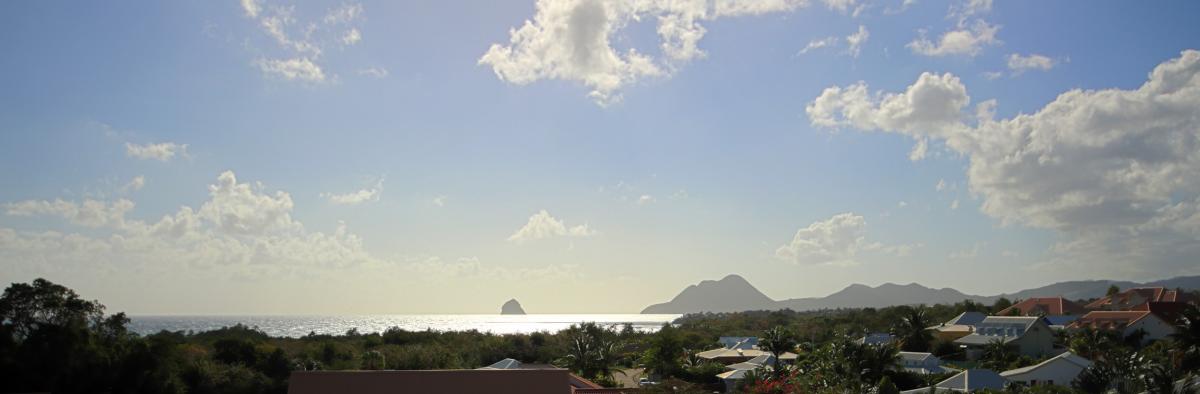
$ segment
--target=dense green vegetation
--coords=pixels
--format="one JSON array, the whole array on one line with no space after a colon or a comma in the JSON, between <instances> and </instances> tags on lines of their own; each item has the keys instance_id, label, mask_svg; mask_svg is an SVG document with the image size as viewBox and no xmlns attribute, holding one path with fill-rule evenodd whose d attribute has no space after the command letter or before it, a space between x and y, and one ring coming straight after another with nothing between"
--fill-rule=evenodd
<instances>
[{"instance_id":1,"label":"dense green vegetation","mask_svg":"<svg viewBox=\"0 0 1200 394\"><path fill-rule=\"evenodd\" d=\"M760 336L763 349L779 354L791 350L800 355L795 364L750 374L741 390L757 393L893 393L937 382L946 376L921 376L896 370L899 350L929 350L958 367L983 367L1002 370L1039 362L999 345L988 348L981 362L964 362L956 347L933 339L923 328L969 310L991 313L1011 303L1007 299L990 306L967 302L951 305L801 312L786 311L688 315L652 334L637 332L630 326L608 328L585 322L557 333L498 335L473 331L459 332L408 331L393 328L381 333L358 333L355 329L340 335L310 335L299 338L273 338L251 327L239 326L204 332L162 332L142 337L127 331L128 318L122 313L106 315L100 303L83 299L70 289L40 279L28 284L12 284L0 298L0 392L227 393L286 393L288 375L294 370L476 368L509 357L528 363L555 364L609 386L626 370L639 367L663 382L644 392L709 392L725 389L716 377L725 367L694 356L698 352L716 347L718 336ZM1174 393L1173 383L1200 370L1200 323L1200 315L1193 308L1180 323L1182 331L1172 339L1147 346L1106 333L1086 331L1059 337L1060 344L1098 362L1069 388L1012 388L1010 392L1047 393L1089 393L1111 389L1120 392ZM890 332L900 339L897 346L861 345L853 340L868 332Z\"/></svg>"}]
</instances>

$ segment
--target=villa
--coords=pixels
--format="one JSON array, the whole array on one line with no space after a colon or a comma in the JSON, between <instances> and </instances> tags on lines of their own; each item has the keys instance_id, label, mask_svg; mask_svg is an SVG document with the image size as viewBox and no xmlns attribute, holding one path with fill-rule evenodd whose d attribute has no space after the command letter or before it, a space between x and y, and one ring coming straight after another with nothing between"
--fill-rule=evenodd
<instances>
[{"instance_id":1,"label":"villa","mask_svg":"<svg viewBox=\"0 0 1200 394\"><path fill-rule=\"evenodd\" d=\"M978 357L983 347L993 342L998 341L1017 348L1020 354L1035 357L1040 357L1052 353L1054 345L1054 334L1045 320L1039 317L988 316L976 326L974 332L953 342L967 349L968 358L973 359Z\"/></svg>"},{"instance_id":2,"label":"villa","mask_svg":"<svg viewBox=\"0 0 1200 394\"><path fill-rule=\"evenodd\" d=\"M934 326L928 327L927 330L933 331L936 338L942 341L953 341L970 334L974 331L974 326L983 321L983 319L988 316L980 312L971 312L967 311L960 314L954 318L944 323Z\"/></svg>"},{"instance_id":3,"label":"villa","mask_svg":"<svg viewBox=\"0 0 1200 394\"><path fill-rule=\"evenodd\" d=\"M1126 290L1111 296L1104 297L1085 305L1085 309L1096 311L1102 310L1113 311L1128 311L1148 302L1191 302L1190 298L1185 294L1181 294L1175 290L1169 290L1163 287L1141 287Z\"/></svg>"},{"instance_id":4,"label":"villa","mask_svg":"<svg viewBox=\"0 0 1200 394\"><path fill-rule=\"evenodd\" d=\"M905 394L946 393L968 393L980 390L988 389L993 390L1003 390L1009 382L1008 380L993 371L984 369L969 369L961 372L931 387L926 387L900 392Z\"/></svg>"},{"instance_id":5,"label":"villa","mask_svg":"<svg viewBox=\"0 0 1200 394\"><path fill-rule=\"evenodd\" d=\"M857 340L857 343L861 344L872 345L884 345L892 343L895 339L893 335L888 333L870 333Z\"/></svg>"},{"instance_id":6,"label":"villa","mask_svg":"<svg viewBox=\"0 0 1200 394\"><path fill-rule=\"evenodd\" d=\"M1159 316L1147 310L1141 311L1092 311L1069 325L1068 329L1076 330L1081 329L1088 329L1118 331L1123 338L1144 331L1143 343L1167 338L1177 331L1176 327Z\"/></svg>"},{"instance_id":7,"label":"villa","mask_svg":"<svg viewBox=\"0 0 1200 394\"><path fill-rule=\"evenodd\" d=\"M1001 372L1001 376L1013 382L1020 382L1028 386L1049 385L1069 386L1079 374L1091 366L1093 362L1070 352L1066 352L1035 365Z\"/></svg>"},{"instance_id":8,"label":"villa","mask_svg":"<svg viewBox=\"0 0 1200 394\"><path fill-rule=\"evenodd\" d=\"M1061 297L1036 297L1021 301L995 314L1001 316L1049 316L1078 315L1086 314L1089 311L1081 305Z\"/></svg>"},{"instance_id":9,"label":"villa","mask_svg":"<svg viewBox=\"0 0 1200 394\"><path fill-rule=\"evenodd\" d=\"M923 375L938 374L953 372L958 370L942 366L942 360L931 353L921 352L903 352L899 352L900 358L900 366L906 371Z\"/></svg>"}]
</instances>

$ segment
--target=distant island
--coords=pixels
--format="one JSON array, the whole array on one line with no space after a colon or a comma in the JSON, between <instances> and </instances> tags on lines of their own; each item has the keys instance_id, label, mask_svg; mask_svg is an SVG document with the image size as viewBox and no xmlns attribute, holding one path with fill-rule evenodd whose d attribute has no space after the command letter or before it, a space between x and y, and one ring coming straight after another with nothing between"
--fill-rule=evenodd
<instances>
[{"instance_id":1,"label":"distant island","mask_svg":"<svg viewBox=\"0 0 1200 394\"><path fill-rule=\"evenodd\" d=\"M1143 283L1124 281L1094 280L1060 282L1037 288L991 296L970 295L951 288L934 289L914 283L904 285L887 283L874 287L861 284L852 284L842 290L825 297L798 298L775 300L765 295L739 275L731 274L717 281L707 280L689 286L668 302L651 305L642 310L642 314L680 314L706 312L734 312L756 310L776 310L789 309L797 311L844 308L879 308L902 305L918 305L952 304L966 300L990 304L1002 297L1010 299L1024 299L1037 296L1054 295L1070 299L1089 299L1104 296L1107 289L1114 285L1121 288L1144 287L1158 287L1192 289L1200 289L1200 276L1187 276Z\"/></svg>"},{"instance_id":2,"label":"distant island","mask_svg":"<svg viewBox=\"0 0 1200 394\"><path fill-rule=\"evenodd\" d=\"M511 299L504 303L501 308L501 315L525 315L526 313L523 309L519 302L515 299Z\"/></svg>"}]
</instances>

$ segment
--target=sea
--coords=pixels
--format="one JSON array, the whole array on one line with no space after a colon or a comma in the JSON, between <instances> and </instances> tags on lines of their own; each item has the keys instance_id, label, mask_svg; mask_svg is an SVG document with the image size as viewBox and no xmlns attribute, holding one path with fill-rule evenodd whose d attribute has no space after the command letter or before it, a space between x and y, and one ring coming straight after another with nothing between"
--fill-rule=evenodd
<instances>
[{"instance_id":1,"label":"sea","mask_svg":"<svg viewBox=\"0 0 1200 394\"><path fill-rule=\"evenodd\" d=\"M344 334L352 328L363 334L381 332L391 327L398 327L405 330L464 331L474 330L499 334L546 332L556 332L583 322L593 322L603 326L618 328L629 322L638 331L655 332L665 323L669 323L682 315L675 314L544 314L510 315L460 314L456 315L369 315L323 316L246 315L222 316L207 315L201 316L154 316L148 315L130 316L129 330L144 335L165 331L201 332L240 324L258 329L269 335L279 337L301 337L310 333L323 334Z\"/></svg>"}]
</instances>

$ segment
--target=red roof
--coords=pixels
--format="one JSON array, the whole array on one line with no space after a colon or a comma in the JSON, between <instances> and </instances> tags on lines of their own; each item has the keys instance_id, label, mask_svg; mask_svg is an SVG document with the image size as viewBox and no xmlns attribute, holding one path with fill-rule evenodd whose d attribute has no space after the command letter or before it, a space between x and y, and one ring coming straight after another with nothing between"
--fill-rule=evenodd
<instances>
[{"instance_id":1,"label":"red roof","mask_svg":"<svg viewBox=\"0 0 1200 394\"><path fill-rule=\"evenodd\" d=\"M1097 309L1108 309L1114 307L1125 310L1129 310L1145 302L1176 302L1185 301L1186 295L1181 295L1175 290L1168 290L1163 287L1144 287L1129 289L1112 296L1108 296L1101 298L1086 305L1085 308L1094 310Z\"/></svg>"},{"instance_id":2,"label":"red roof","mask_svg":"<svg viewBox=\"0 0 1200 394\"><path fill-rule=\"evenodd\" d=\"M1081 315L1087 312L1084 307L1076 303L1061 297L1043 297L1039 298L1030 298L1019 302L996 314L1004 317L1010 315L1014 310L1019 312L1020 315L1030 316L1043 315Z\"/></svg>"},{"instance_id":3,"label":"red roof","mask_svg":"<svg viewBox=\"0 0 1200 394\"><path fill-rule=\"evenodd\" d=\"M1068 328L1088 328L1102 330L1117 330L1122 329L1148 316L1153 315L1148 311L1094 311L1086 314L1070 324Z\"/></svg>"}]
</instances>

